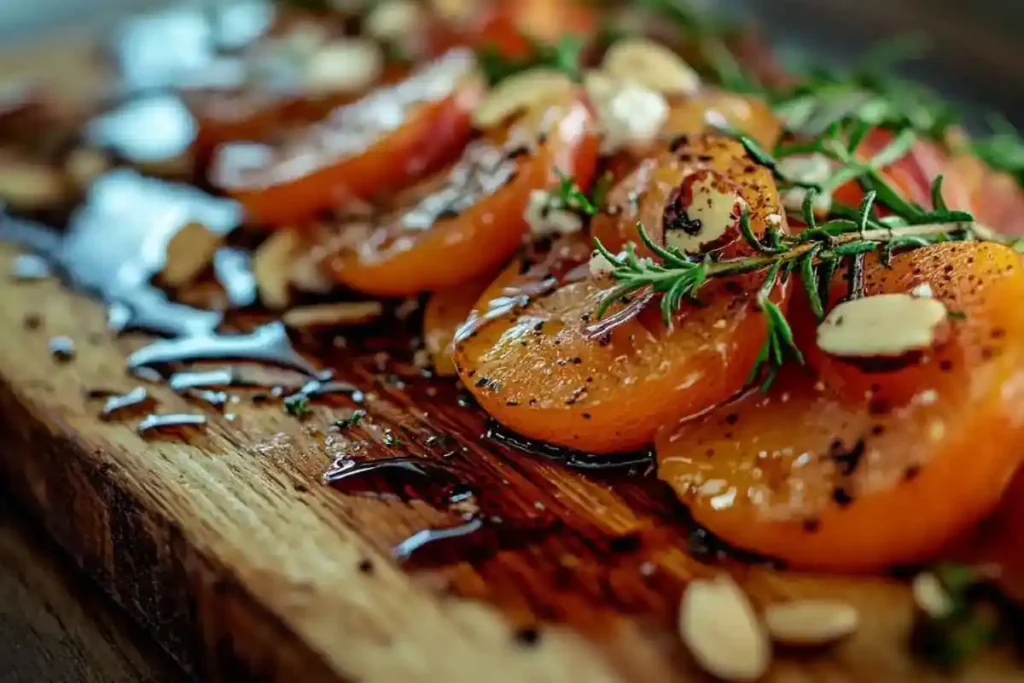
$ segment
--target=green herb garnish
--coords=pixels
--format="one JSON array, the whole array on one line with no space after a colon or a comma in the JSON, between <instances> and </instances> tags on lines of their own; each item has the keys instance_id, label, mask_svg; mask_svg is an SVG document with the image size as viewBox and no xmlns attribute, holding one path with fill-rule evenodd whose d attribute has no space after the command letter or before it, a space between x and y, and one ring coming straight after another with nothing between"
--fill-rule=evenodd
<instances>
[{"instance_id":1,"label":"green herb garnish","mask_svg":"<svg viewBox=\"0 0 1024 683\"><path fill-rule=\"evenodd\" d=\"M478 50L477 56L479 65L488 83L493 85L515 74L535 68L549 68L565 72L575 80L580 80L582 71L581 56L585 41L579 35L564 35L555 44L545 44L526 38L531 43L532 55L521 59L504 57L495 47L488 45Z\"/></svg>"},{"instance_id":2,"label":"green herb garnish","mask_svg":"<svg viewBox=\"0 0 1024 683\"><path fill-rule=\"evenodd\" d=\"M333 424L342 430L344 430L353 428L359 425L363 419L367 416L367 411L360 409L355 409L349 416L336 420Z\"/></svg>"},{"instance_id":3,"label":"green herb garnish","mask_svg":"<svg viewBox=\"0 0 1024 683\"><path fill-rule=\"evenodd\" d=\"M924 137L941 140L956 117L952 107L924 86L892 75L891 71L897 63L919 55L922 51L922 43L919 39L892 41L875 46L850 72L835 71L817 67L808 69L802 80L794 86L774 91L769 95L776 113L782 117L788 130L817 137L836 124L862 123L870 127L885 127L900 130L909 128Z\"/></svg>"},{"instance_id":4,"label":"green herb garnish","mask_svg":"<svg viewBox=\"0 0 1024 683\"><path fill-rule=\"evenodd\" d=\"M989 120L989 125L992 131L992 136L971 142L971 151L990 167L995 170L1008 173L1014 176L1018 182L1024 184L1024 138L1011 123L1001 116L992 116Z\"/></svg>"},{"instance_id":5,"label":"green herb garnish","mask_svg":"<svg viewBox=\"0 0 1024 683\"><path fill-rule=\"evenodd\" d=\"M745 209L740 219L740 232L757 255L724 259L711 255L694 256L654 244L640 223L638 229L641 241L659 260L637 257L633 243L628 244L624 256L616 256L595 238L595 249L615 267L611 275L619 282L601 301L597 315L602 316L612 305L638 290L648 290L662 294L661 311L665 325L671 325L672 318L685 301L697 301L703 285L710 280L764 271L766 275L759 290L757 300L768 326L768 337L751 375L752 380L764 371L766 378L761 387L766 388L787 358L803 361L792 340L792 332L780 309L771 302L770 296L779 278L792 275L800 280L816 312L825 310L832 273L839 267L855 268L859 257L874 252L886 259L896 252L952 240L996 239L992 231L976 223L970 213L945 209L928 210L900 199L896 206L887 205L896 215L880 218L875 211L876 202L888 203L874 188L868 190L861 208L819 224L810 209L816 190L810 189L803 206L808 228L790 237L772 233L763 240L757 239L750 226L749 210Z\"/></svg>"},{"instance_id":6,"label":"green herb garnish","mask_svg":"<svg viewBox=\"0 0 1024 683\"><path fill-rule=\"evenodd\" d=\"M562 209L574 212L584 217L592 217L598 214L604 206L605 198L613 179L610 173L605 173L594 185L592 197L588 197L584 191L577 184L574 178L565 174L556 167L555 172L559 178L559 186L550 193L551 203L552 208Z\"/></svg>"},{"instance_id":7,"label":"green herb garnish","mask_svg":"<svg viewBox=\"0 0 1024 683\"><path fill-rule=\"evenodd\" d=\"M307 417L312 411L309 401L309 397L301 392L284 398L284 406L286 411L291 415L301 419Z\"/></svg>"},{"instance_id":8,"label":"green herb garnish","mask_svg":"<svg viewBox=\"0 0 1024 683\"><path fill-rule=\"evenodd\" d=\"M986 579L983 573L967 565L947 563L936 566L930 570L941 586L949 603L947 612L940 614L921 613L915 625L912 637L912 644L916 653L927 662L944 670L954 670L961 667L995 642L999 633L999 610L984 594Z\"/></svg>"}]
</instances>

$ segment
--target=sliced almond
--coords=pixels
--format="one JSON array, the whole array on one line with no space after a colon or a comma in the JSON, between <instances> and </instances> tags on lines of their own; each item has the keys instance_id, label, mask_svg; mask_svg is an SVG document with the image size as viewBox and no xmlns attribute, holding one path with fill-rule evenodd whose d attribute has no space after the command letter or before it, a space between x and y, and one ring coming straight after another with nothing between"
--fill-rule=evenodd
<instances>
[{"instance_id":1,"label":"sliced almond","mask_svg":"<svg viewBox=\"0 0 1024 683\"><path fill-rule=\"evenodd\" d=\"M591 276L596 277L601 277L605 275L609 275L614 271L617 266L608 259L601 253L601 252L593 251L588 265Z\"/></svg>"},{"instance_id":2,"label":"sliced almond","mask_svg":"<svg viewBox=\"0 0 1024 683\"><path fill-rule=\"evenodd\" d=\"M899 357L909 353L923 351L941 342L949 330L948 311L942 302L933 298L915 296L905 293L891 293L865 297L843 302L833 309L817 329L817 344L824 352L841 357L856 358Z\"/></svg>"},{"instance_id":3,"label":"sliced almond","mask_svg":"<svg viewBox=\"0 0 1024 683\"><path fill-rule=\"evenodd\" d=\"M478 10L477 0L430 0L430 5L433 10L443 21L455 23L463 23L472 19Z\"/></svg>"},{"instance_id":4,"label":"sliced almond","mask_svg":"<svg viewBox=\"0 0 1024 683\"><path fill-rule=\"evenodd\" d=\"M359 38L346 38L333 41L314 53L307 64L304 75L304 84L312 90L324 92L359 92L371 86L383 73L385 58L381 48L374 40Z\"/></svg>"},{"instance_id":5,"label":"sliced almond","mask_svg":"<svg viewBox=\"0 0 1024 683\"><path fill-rule=\"evenodd\" d=\"M325 294L331 291L336 285L324 267L322 261L309 252L300 252L293 262L288 274L289 282L297 291L320 294Z\"/></svg>"},{"instance_id":6,"label":"sliced almond","mask_svg":"<svg viewBox=\"0 0 1024 683\"><path fill-rule=\"evenodd\" d=\"M267 240L263 242L253 255L252 268L261 301L270 309L278 310L286 308L290 301L290 275L301 241L298 231L293 228L282 228L273 232Z\"/></svg>"},{"instance_id":7,"label":"sliced almond","mask_svg":"<svg viewBox=\"0 0 1024 683\"><path fill-rule=\"evenodd\" d=\"M212 232L203 224L196 222L190 222L178 230L168 241L164 266L160 274L160 279L166 286L175 289L191 283L211 264L215 253L223 242L223 235Z\"/></svg>"},{"instance_id":8,"label":"sliced almond","mask_svg":"<svg viewBox=\"0 0 1024 683\"><path fill-rule=\"evenodd\" d=\"M510 116L518 112L557 98L572 90L573 82L566 73L552 69L538 69L530 70L511 76L494 87L486 94L473 113L473 123L479 128L488 128L499 124Z\"/></svg>"},{"instance_id":9,"label":"sliced almond","mask_svg":"<svg viewBox=\"0 0 1024 683\"><path fill-rule=\"evenodd\" d=\"M54 169L41 164L16 158L0 158L0 205L6 204L15 209L26 211L38 210L58 206L68 198L68 189L63 175Z\"/></svg>"},{"instance_id":10,"label":"sliced almond","mask_svg":"<svg viewBox=\"0 0 1024 683\"><path fill-rule=\"evenodd\" d=\"M697 72L669 48L653 41L641 38L618 40L608 50L601 64L603 70L618 80L637 82L652 90L668 95L692 94L700 89L701 79Z\"/></svg>"},{"instance_id":11,"label":"sliced almond","mask_svg":"<svg viewBox=\"0 0 1024 683\"><path fill-rule=\"evenodd\" d=\"M767 671L771 655L769 639L746 595L732 579L725 575L711 580L696 580L691 582L684 593L680 609L679 626L682 639L703 669L720 678L729 681L756 681Z\"/></svg>"},{"instance_id":12,"label":"sliced almond","mask_svg":"<svg viewBox=\"0 0 1024 683\"><path fill-rule=\"evenodd\" d=\"M701 170L685 178L677 191L680 202L670 201L666 213L665 244L683 252L696 254L706 250L726 245L740 237L739 222L745 205L737 185L723 176L710 170ZM678 214L678 209L682 209L683 215L673 216L671 212Z\"/></svg>"},{"instance_id":13,"label":"sliced almond","mask_svg":"<svg viewBox=\"0 0 1024 683\"><path fill-rule=\"evenodd\" d=\"M72 185L82 191L86 190L94 180L109 169L110 161L103 151L89 147L79 147L70 152L64 162L64 169Z\"/></svg>"},{"instance_id":14,"label":"sliced almond","mask_svg":"<svg viewBox=\"0 0 1024 683\"><path fill-rule=\"evenodd\" d=\"M953 600L941 582L934 574L925 572L915 576L911 588L915 604L924 614L935 619L941 619L952 613L955 607Z\"/></svg>"},{"instance_id":15,"label":"sliced almond","mask_svg":"<svg viewBox=\"0 0 1024 683\"><path fill-rule=\"evenodd\" d=\"M770 635L774 640L785 645L802 646L815 646L830 643L850 635L858 628L859 616L856 609L845 603L827 600L799 600L786 603L773 604L766 608L763 615L764 621Z\"/></svg>"},{"instance_id":16,"label":"sliced almond","mask_svg":"<svg viewBox=\"0 0 1024 683\"><path fill-rule=\"evenodd\" d=\"M378 301L366 301L323 304L293 308L284 313L282 319L286 326L296 329L304 329L349 326L368 322L380 316L383 311L383 306Z\"/></svg>"},{"instance_id":17,"label":"sliced almond","mask_svg":"<svg viewBox=\"0 0 1024 683\"><path fill-rule=\"evenodd\" d=\"M417 32L423 19L419 4L410 0L388 0L377 4L366 18L364 25L367 35L380 40L400 41Z\"/></svg>"}]
</instances>

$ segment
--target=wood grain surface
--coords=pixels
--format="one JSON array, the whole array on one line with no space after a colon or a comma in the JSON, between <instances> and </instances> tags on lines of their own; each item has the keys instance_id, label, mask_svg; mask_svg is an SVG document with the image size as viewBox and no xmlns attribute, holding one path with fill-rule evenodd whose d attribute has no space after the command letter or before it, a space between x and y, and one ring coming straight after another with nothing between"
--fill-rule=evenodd
<instances>
[{"instance_id":1,"label":"wood grain surface","mask_svg":"<svg viewBox=\"0 0 1024 683\"><path fill-rule=\"evenodd\" d=\"M481 441L486 425L478 411L460 407L444 383L410 379L405 387L374 384L374 354L338 359L339 376L366 389L370 418L354 435L327 429L331 417L349 412L345 405L317 406L309 420L299 421L274 404L239 403L234 422L209 410L210 427L183 440L142 440L132 420L102 422L85 391L97 388L129 389L138 382L125 376L125 354L142 340L111 338L101 307L50 282L0 282L0 404L4 433L0 465L14 493L35 511L50 532L182 665L212 680L284 680L335 681L620 680L679 681L700 679L675 634L676 606L686 579L730 569L760 603L802 595L841 596L861 609L864 623L857 635L834 650L808 657L780 656L769 680L872 681L939 680L913 664L904 647L912 612L906 588L892 579L796 576L728 561L704 564L686 556L688 529L661 485L641 475L609 481ZM546 520L538 537L502 548L500 536L467 556L436 558L408 574L390 559L391 546L418 529L453 521L443 513L417 502L344 494L319 483L331 459L348 453L357 459L397 452L439 458L449 449L484 480L477 482L508 518ZM998 652L977 665L987 681L1024 680ZM46 351L46 338L62 333L77 339L77 357L59 364ZM196 406L161 386L152 386L161 412L194 411ZM41 311L41 328L25 329L24 317ZM398 448L384 446L389 430L403 441ZM11 250L4 248L2 268L10 268ZM637 543L614 542L637 533Z\"/></svg>"},{"instance_id":2,"label":"wood grain surface","mask_svg":"<svg viewBox=\"0 0 1024 683\"><path fill-rule=\"evenodd\" d=\"M306 421L287 415L278 402L254 403L246 393L223 414L155 385L148 386L161 412L203 411L210 426L177 439L144 439L136 432L137 417L104 421L86 391L99 388L128 390L141 383L125 373L126 355L147 340L109 334L102 306L51 281L16 283L5 277L15 252L2 246L0 256L0 473L9 488L84 571L93 576L178 663L207 680L309 681L703 681L678 639L675 626L678 600L688 578L730 570L759 604L796 596L835 596L858 606L864 623L853 637L833 649L809 654L778 652L769 681L937 681L945 678L913 663L906 646L912 612L907 586L893 578L800 576L705 553L671 494L642 468L629 476L585 473L504 447L485 437L487 422L477 408L462 407L450 382L420 378L401 364L386 363L384 383L375 350L330 352L336 375L364 390L369 419L352 431L328 426L355 406L343 399L316 405ZM403 567L391 557L393 546L416 531L458 521L401 487L385 495L325 487L321 477L336 458L364 460L389 455L410 455L451 463L470 472L486 516L505 519L468 543L439 548ZM1024 680L1005 652L995 651L978 661L964 678L994 682ZM70 335L77 343L74 361L59 364L46 350L52 335ZM30 314L40 314L41 326L31 330L23 323Z\"/></svg>"},{"instance_id":3,"label":"wood grain surface","mask_svg":"<svg viewBox=\"0 0 1024 683\"><path fill-rule=\"evenodd\" d=\"M36 526L27 523L23 514L3 501L0 505L0 672L5 683L165 683L185 680L183 674L118 610L113 609L108 599L70 563L61 562L66 558Z\"/></svg>"}]
</instances>

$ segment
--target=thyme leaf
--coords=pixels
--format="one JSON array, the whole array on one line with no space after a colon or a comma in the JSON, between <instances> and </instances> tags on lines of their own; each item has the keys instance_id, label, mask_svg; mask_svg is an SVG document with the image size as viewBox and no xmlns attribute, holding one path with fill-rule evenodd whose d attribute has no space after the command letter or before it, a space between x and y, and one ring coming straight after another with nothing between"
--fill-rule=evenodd
<instances>
[{"instance_id":1,"label":"thyme leaf","mask_svg":"<svg viewBox=\"0 0 1024 683\"><path fill-rule=\"evenodd\" d=\"M971 145L971 150L985 163L994 170L1011 174L1016 177L1019 183L1024 184L1024 138L1011 123L1001 116L992 116L989 120L989 125L992 131L992 136L975 141Z\"/></svg>"},{"instance_id":2,"label":"thyme leaf","mask_svg":"<svg viewBox=\"0 0 1024 683\"><path fill-rule=\"evenodd\" d=\"M306 394L301 393L297 393L284 399L284 406L286 411L291 415L301 419L306 417L311 414L312 410L310 405L309 398Z\"/></svg>"},{"instance_id":3,"label":"thyme leaf","mask_svg":"<svg viewBox=\"0 0 1024 683\"><path fill-rule=\"evenodd\" d=\"M810 213L807 230L792 236L777 235L771 246L758 238L749 225L749 212L745 210L740 219L740 232L756 254L750 256L720 258L710 255L699 258L655 244L641 224L637 225L640 241L656 258L638 257L631 242L621 256L614 255L595 237L594 248L613 265L612 275L618 284L601 299L597 313L602 317L611 306L633 292L647 290L662 294L661 313L667 327L685 301L696 301L704 284L712 279L733 277L754 272L764 272L765 276L757 296L757 303L767 322L768 335L750 376L752 381L763 374L762 388L767 388L787 358L802 362L802 356L793 343L792 331L780 308L771 301L770 295L780 278L792 273L799 278L810 299L812 308L819 319L823 317L833 275L840 266L845 266L850 274L852 296L858 296L862 287L864 254L880 252L890 258L893 250L917 248L950 240L995 239L1009 243L973 220L973 216L941 207L931 212L912 204L913 213L898 224L885 224L875 212L876 192L868 191L859 209L847 210L851 217L841 217L819 224Z\"/></svg>"}]
</instances>

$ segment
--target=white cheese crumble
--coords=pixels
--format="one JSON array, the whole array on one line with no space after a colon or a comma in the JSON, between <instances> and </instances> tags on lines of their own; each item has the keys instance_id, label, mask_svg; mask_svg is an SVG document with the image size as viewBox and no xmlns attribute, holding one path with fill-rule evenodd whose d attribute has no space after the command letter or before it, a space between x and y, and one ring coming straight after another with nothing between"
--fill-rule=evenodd
<instances>
[{"instance_id":1,"label":"white cheese crumble","mask_svg":"<svg viewBox=\"0 0 1024 683\"><path fill-rule=\"evenodd\" d=\"M599 127L602 133L601 153L607 155L633 145L647 145L654 142L668 118L669 110L667 100L661 93L634 82L619 82L601 74L589 74L587 80L587 90L596 111Z\"/></svg>"},{"instance_id":2,"label":"white cheese crumble","mask_svg":"<svg viewBox=\"0 0 1024 683\"><path fill-rule=\"evenodd\" d=\"M534 190L530 194L523 218L528 222L531 236L538 238L570 234L580 231L584 225L579 215L564 208L558 199L546 190Z\"/></svg>"}]
</instances>

